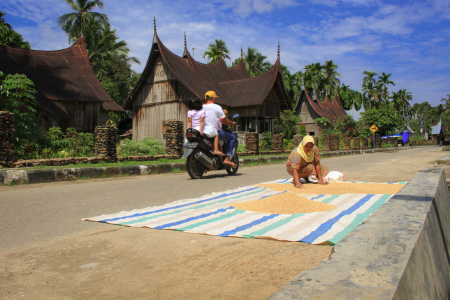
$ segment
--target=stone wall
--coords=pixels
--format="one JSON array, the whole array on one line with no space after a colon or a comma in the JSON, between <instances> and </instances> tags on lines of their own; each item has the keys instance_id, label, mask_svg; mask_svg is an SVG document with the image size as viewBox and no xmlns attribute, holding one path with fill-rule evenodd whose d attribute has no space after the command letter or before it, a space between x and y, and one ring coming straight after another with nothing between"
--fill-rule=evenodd
<instances>
[{"instance_id":1,"label":"stone wall","mask_svg":"<svg viewBox=\"0 0 450 300\"><path fill-rule=\"evenodd\" d=\"M14 162L14 149L13 151L14 143L14 114L7 111L0 111L0 168L5 167L12 167Z\"/></svg>"},{"instance_id":2,"label":"stone wall","mask_svg":"<svg viewBox=\"0 0 450 300\"><path fill-rule=\"evenodd\" d=\"M303 138L303 136L301 135L294 135L293 140L294 147L298 147L298 146L301 142Z\"/></svg>"},{"instance_id":3,"label":"stone wall","mask_svg":"<svg viewBox=\"0 0 450 300\"><path fill-rule=\"evenodd\" d=\"M275 151L282 151L284 150L283 145L283 138L284 136L280 134L274 134L272 140L272 150Z\"/></svg>"},{"instance_id":4,"label":"stone wall","mask_svg":"<svg viewBox=\"0 0 450 300\"><path fill-rule=\"evenodd\" d=\"M330 137L331 135L330 144L330 150L333 151L338 151L339 149L339 135L337 134L331 134Z\"/></svg>"},{"instance_id":5,"label":"stone wall","mask_svg":"<svg viewBox=\"0 0 450 300\"><path fill-rule=\"evenodd\" d=\"M360 142L361 144L360 139L359 137L353 137L353 149L355 150L359 150L361 147Z\"/></svg>"},{"instance_id":6,"label":"stone wall","mask_svg":"<svg viewBox=\"0 0 450 300\"><path fill-rule=\"evenodd\" d=\"M256 154L260 153L259 152L259 135L258 133L246 132L245 135L245 141L246 151L249 152Z\"/></svg>"},{"instance_id":7,"label":"stone wall","mask_svg":"<svg viewBox=\"0 0 450 300\"><path fill-rule=\"evenodd\" d=\"M348 149L352 148L350 147L351 143L351 137L349 137L345 136L344 138L343 136L344 149L348 150Z\"/></svg>"},{"instance_id":8,"label":"stone wall","mask_svg":"<svg viewBox=\"0 0 450 300\"><path fill-rule=\"evenodd\" d=\"M165 146L165 150L168 155L175 155L181 158L182 154L182 149L184 141L184 125L182 121L170 120L166 122L165 140L166 142Z\"/></svg>"},{"instance_id":9,"label":"stone wall","mask_svg":"<svg viewBox=\"0 0 450 300\"><path fill-rule=\"evenodd\" d=\"M329 134L323 134L323 150L330 150L331 148L331 135Z\"/></svg>"},{"instance_id":10,"label":"stone wall","mask_svg":"<svg viewBox=\"0 0 450 300\"><path fill-rule=\"evenodd\" d=\"M105 158L106 161L117 162L117 132L118 134L117 128L111 125L106 125L104 126L96 126L94 133L94 153L99 157Z\"/></svg>"}]
</instances>

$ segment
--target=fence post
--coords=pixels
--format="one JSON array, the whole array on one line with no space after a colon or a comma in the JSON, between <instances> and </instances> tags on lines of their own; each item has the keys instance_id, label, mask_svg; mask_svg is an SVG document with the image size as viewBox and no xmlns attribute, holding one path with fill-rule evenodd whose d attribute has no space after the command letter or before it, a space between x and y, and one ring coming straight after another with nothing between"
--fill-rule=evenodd
<instances>
[{"instance_id":1,"label":"fence post","mask_svg":"<svg viewBox=\"0 0 450 300\"><path fill-rule=\"evenodd\" d=\"M117 128L112 125L106 125L100 126L95 127L94 136L94 152L97 156L106 158L107 161L113 162L117 162Z\"/></svg>"},{"instance_id":2,"label":"fence post","mask_svg":"<svg viewBox=\"0 0 450 300\"><path fill-rule=\"evenodd\" d=\"M165 131L165 150L168 155L175 155L181 158L182 154L182 149L184 141L184 132L183 130L184 126L183 121L170 120L166 122Z\"/></svg>"},{"instance_id":3,"label":"fence post","mask_svg":"<svg viewBox=\"0 0 450 300\"><path fill-rule=\"evenodd\" d=\"M272 150L275 151L284 151L283 142L283 138L284 136L280 134L274 134L272 140Z\"/></svg>"},{"instance_id":4,"label":"fence post","mask_svg":"<svg viewBox=\"0 0 450 300\"><path fill-rule=\"evenodd\" d=\"M259 155L259 133L255 132L256 133L250 132L246 132L245 136L245 140L246 152L254 153L255 154Z\"/></svg>"},{"instance_id":5,"label":"fence post","mask_svg":"<svg viewBox=\"0 0 450 300\"><path fill-rule=\"evenodd\" d=\"M14 132L15 131L14 124L14 114L10 112L6 111L0 111L0 168L5 167L14 167Z\"/></svg>"}]
</instances>

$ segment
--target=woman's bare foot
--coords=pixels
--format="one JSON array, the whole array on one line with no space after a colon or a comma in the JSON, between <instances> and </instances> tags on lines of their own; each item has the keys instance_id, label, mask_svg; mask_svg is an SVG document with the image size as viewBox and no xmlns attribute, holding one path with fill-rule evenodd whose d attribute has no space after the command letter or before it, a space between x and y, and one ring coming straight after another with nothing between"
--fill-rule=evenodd
<instances>
[{"instance_id":1,"label":"woman's bare foot","mask_svg":"<svg viewBox=\"0 0 450 300\"><path fill-rule=\"evenodd\" d=\"M231 161L227 156L223 162L223 164L226 164L234 168L236 167L236 164Z\"/></svg>"},{"instance_id":2,"label":"woman's bare foot","mask_svg":"<svg viewBox=\"0 0 450 300\"><path fill-rule=\"evenodd\" d=\"M215 156L216 155L223 156L225 155L223 152L219 151L214 151Z\"/></svg>"}]
</instances>

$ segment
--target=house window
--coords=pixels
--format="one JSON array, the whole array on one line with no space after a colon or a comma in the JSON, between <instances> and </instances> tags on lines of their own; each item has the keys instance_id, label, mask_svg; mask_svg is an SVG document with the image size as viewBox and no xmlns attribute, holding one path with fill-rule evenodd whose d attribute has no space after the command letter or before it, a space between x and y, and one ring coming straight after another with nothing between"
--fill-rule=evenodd
<instances>
[{"instance_id":1,"label":"house window","mask_svg":"<svg viewBox=\"0 0 450 300\"><path fill-rule=\"evenodd\" d=\"M315 132L309 132L309 135L314 136L315 134Z\"/></svg>"}]
</instances>

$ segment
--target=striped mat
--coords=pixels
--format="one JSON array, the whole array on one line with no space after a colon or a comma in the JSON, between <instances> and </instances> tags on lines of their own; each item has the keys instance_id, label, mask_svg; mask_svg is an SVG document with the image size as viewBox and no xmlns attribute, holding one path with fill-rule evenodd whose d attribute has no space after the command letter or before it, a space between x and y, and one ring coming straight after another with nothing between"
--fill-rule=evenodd
<instances>
[{"instance_id":1,"label":"striped mat","mask_svg":"<svg viewBox=\"0 0 450 300\"><path fill-rule=\"evenodd\" d=\"M259 212L237 209L229 204L260 199L288 192L255 185L208 195L193 199L186 199L159 206L82 219L88 221L94 221L126 226L173 230L192 233L197 233L220 236L273 239L283 241L299 241L312 244L335 244L361 223L384 203L394 195L392 194L340 194L336 195L318 194L300 195L308 199L336 206L333 210L308 213L282 214ZM292 178L264 183L268 184L277 183L292 186ZM404 182L385 184L404 184Z\"/></svg>"}]
</instances>

